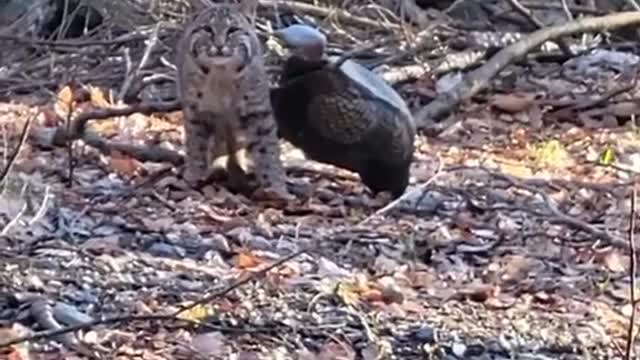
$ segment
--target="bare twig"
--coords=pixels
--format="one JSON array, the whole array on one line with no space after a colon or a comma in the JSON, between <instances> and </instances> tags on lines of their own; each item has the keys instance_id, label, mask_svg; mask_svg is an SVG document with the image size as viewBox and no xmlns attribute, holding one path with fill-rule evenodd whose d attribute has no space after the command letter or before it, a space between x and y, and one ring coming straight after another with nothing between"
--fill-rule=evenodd
<instances>
[{"instance_id":1,"label":"bare twig","mask_svg":"<svg viewBox=\"0 0 640 360\"><path fill-rule=\"evenodd\" d=\"M29 222L29 225L33 225L36 223L43 217L47 210L48 201L51 197L50 192L50 186L46 184L45 191L41 204L36 213L33 217Z\"/></svg>"},{"instance_id":2,"label":"bare twig","mask_svg":"<svg viewBox=\"0 0 640 360\"><path fill-rule=\"evenodd\" d=\"M556 38L584 32L602 31L640 23L640 12L634 11L628 11L600 17L581 18L561 25L545 28L532 33L525 38L501 50L483 66L467 74L460 83L449 91L441 94L433 101L418 112L415 117L420 129L436 128L436 131L442 131L441 126L432 123L441 119L452 111L461 103L469 99L488 86L491 79L509 64L525 55L533 49L541 45L545 42Z\"/></svg>"},{"instance_id":3,"label":"bare twig","mask_svg":"<svg viewBox=\"0 0 640 360\"><path fill-rule=\"evenodd\" d=\"M15 36L0 34L0 42L10 42L37 47L75 47L79 48L91 46L106 46L123 44L127 42L138 41L146 39L148 35L138 32L129 33L114 39L102 40L49 40L26 38Z\"/></svg>"},{"instance_id":4,"label":"bare twig","mask_svg":"<svg viewBox=\"0 0 640 360\"><path fill-rule=\"evenodd\" d=\"M627 3L633 8L637 11L640 11L640 5L634 0L626 0Z\"/></svg>"},{"instance_id":5,"label":"bare twig","mask_svg":"<svg viewBox=\"0 0 640 360\"><path fill-rule=\"evenodd\" d=\"M570 21L574 19L574 17L569 6L567 2L567 0L562 0L562 8L566 15L568 20Z\"/></svg>"},{"instance_id":6,"label":"bare twig","mask_svg":"<svg viewBox=\"0 0 640 360\"><path fill-rule=\"evenodd\" d=\"M67 112L65 122L66 128L68 133L71 126L72 119L72 115L74 111L75 105L75 98L76 83L72 80L70 84L71 88L71 95L68 104L66 104ZM73 172L74 168L73 143L71 142L66 142L68 157L67 159L68 163L68 179L67 187L71 188L73 184Z\"/></svg>"},{"instance_id":7,"label":"bare twig","mask_svg":"<svg viewBox=\"0 0 640 360\"><path fill-rule=\"evenodd\" d=\"M0 235L2 236L6 235L13 226L18 223L18 222L22 217L26 211L28 207L28 204L25 200L25 202L19 211L0 231Z\"/></svg>"},{"instance_id":8,"label":"bare twig","mask_svg":"<svg viewBox=\"0 0 640 360\"><path fill-rule=\"evenodd\" d=\"M167 320L192 324L194 324L194 322L187 319L177 318L175 316L163 315L143 315L139 316L131 315L124 315L126 316L121 316L99 319L58 329L42 331L31 335L16 338L9 340L4 340L0 341L0 348L4 348L13 345L24 342L31 342L43 339L49 339L63 334L92 328L98 325L113 324L118 323L138 321L167 321Z\"/></svg>"},{"instance_id":9,"label":"bare twig","mask_svg":"<svg viewBox=\"0 0 640 360\"><path fill-rule=\"evenodd\" d=\"M228 286L221 290L213 293L183 308L170 315L175 317L184 312L197 306L210 302L215 299L225 295L243 285L264 275L273 269L278 267L308 251L305 247L304 247L299 250L294 252L287 256L282 258L268 266L258 271L252 272Z\"/></svg>"},{"instance_id":10,"label":"bare twig","mask_svg":"<svg viewBox=\"0 0 640 360\"><path fill-rule=\"evenodd\" d=\"M136 69L132 71L128 71L120 91L117 98L121 101L126 96L132 83L137 77L141 70L148 65L150 58L151 53L156 46L158 42L158 35L160 27L159 22L155 27L149 38L145 40L145 50L141 59Z\"/></svg>"},{"instance_id":11,"label":"bare twig","mask_svg":"<svg viewBox=\"0 0 640 360\"><path fill-rule=\"evenodd\" d=\"M524 6L517 0L508 0L508 1L514 9L528 20L530 24L537 28L537 29L541 29L545 27L545 24L537 18L534 15L531 11ZM570 56L574 55L570 48L563 39L559 39L557 42L560 48L565 55Z\"/></svg>"},{"instance_id":12,"label":"bare twig","mask_svg":"<svg viewBox=\"0 0 640 360\"><path fill-rule=\"evenodd\" d=\"M439 164L435 174L430 178L426 181L415 188L399 197L363 220L356 225L357 228L367 223L374 218L385 214L406 199L412 198L419 193L422 195L416 200L416 204L419 204L424 196L425 190L438 176L442 174L443 163L442 159L438 156Z\"/></svg>"},{"instance_id":13,"label":"bare twig","mask_svg":"<svg viewBox=\"0 0 640 360\"><path fill-rule=\"evenodd\" d=\"M31 123L33 119L33 116L28 117L23 127L18 145L16 147L10 156L5 167L0 174L0 184L2 184L7 177L19 154L19 153L23 146L28 136L29 131Z\"/></svg>"},{"instance_id":14,"label":"bare twig","mask_svg":"<svg viewBox=\"0 0 640 360\"><path fill-rule=\"evenodd\" d=\"M401 29L401 25L387 23L383 24L379 21L354 15L344 10L336 8L332 9L320 7L307 3L292 1L260 0L260 5L267 7L277 7L286 10L302 12L320 17L328 18L334 16L340 21L352 23L352 24L380 30L397 30Z\"/></svg>"},{"instance_id":15,"label":"bare twig","mask_svg":"<svg viewBox=\"0 0 640 360\"><path fill-rule=\"evenodd\" d=\"M397 40L397 36L391 36L378 41L374 41L371 43L343 53L336 61L332 63L332 67L338 68L347 60L357 56L360 54L365 53L374 49L385 46Z\"/></svg>"},{"instance_id":16,"label":"bare twig","mask_svg":"<svg viewBox=\"0 0 640 360\"><path fill-rule=\"evenodd\" d=\"M628 335L625 352L625 360L631 360L632 350L634 339L634 331L636 308L636 296L635 292L636 288L636 277L637 259L635 239L636 204L637 198L637 189L636 184L633 184L630 213L630 222L628 234L630 257L630 268L629 272L630 282L630 303L632 307L629 322Z\"/></svg>"}]
</instances>

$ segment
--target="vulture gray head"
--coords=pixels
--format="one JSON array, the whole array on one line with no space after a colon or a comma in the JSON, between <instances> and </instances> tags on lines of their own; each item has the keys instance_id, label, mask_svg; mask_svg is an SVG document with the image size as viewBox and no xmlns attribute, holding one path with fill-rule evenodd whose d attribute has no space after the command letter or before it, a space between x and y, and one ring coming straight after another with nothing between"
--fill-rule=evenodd
<instances>
[{"instance_id":1,"label":"vulture gray head","mask_svg":"<svg viewBox=\"0 0 640 360\"><path fill-rule=\"evenodd\" d=\"M294 54L303 58L308 61L319 61L323 59L327 40L325 36L319 31L307 25L295 24L286 28L275 31L274 35L281 40L289 47L293 50Z\"/></svg>"}]
</instances>

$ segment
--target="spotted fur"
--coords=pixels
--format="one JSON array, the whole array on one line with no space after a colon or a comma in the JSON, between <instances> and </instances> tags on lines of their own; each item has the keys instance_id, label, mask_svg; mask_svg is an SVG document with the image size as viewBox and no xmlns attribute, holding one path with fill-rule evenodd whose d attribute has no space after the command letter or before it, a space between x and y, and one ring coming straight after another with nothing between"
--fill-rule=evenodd
<instances>
[{"instance_id":1,"label":"spotted fur","mask_svg":"<svg viewBox=\"0 0 640 360\"><path fill-rule=\"evenodd\" d=\"M280 198L292 198L286 188L286 177L280 155L276 126L269 97L269 84L264 63L262 46L257 36L253 25L257 0L241 0L240 4L219 3L202 11L186 26L178 45L176 63L178 71L178 94L183 108L186 150L186 160L185 179L192 185L200 184L207 179L212 161L221 155L228 154L227 167L231 184L238 187L246 187L246 176L235 153L244 146L253 163L258 184L263 190Z\"/></svg>"}]
</instances>

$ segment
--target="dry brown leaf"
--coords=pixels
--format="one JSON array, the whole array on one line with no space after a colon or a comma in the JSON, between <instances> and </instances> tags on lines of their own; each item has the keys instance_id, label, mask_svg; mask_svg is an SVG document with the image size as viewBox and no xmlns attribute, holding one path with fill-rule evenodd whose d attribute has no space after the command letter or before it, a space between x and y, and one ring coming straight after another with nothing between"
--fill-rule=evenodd
<instances>
[{"instance_id":1,"label":"dry brown leaf","mask_svg":"<svg viewBox=\"0 0 640 360\"><path fill-rule=\"evenodd\" d=\"M19 344L16 344L9 347L0 349L0 358L5 358L9 360L26 360L30 359L30 355L28 349L23 342ZM0 328L0 340L5 341L18 338L27 335L30 331L26 328L21 325L15 325L11 327L6 327Z\"/></svg>"},{"instance_id":2,"label":"dry brown leaf","mask_svg":"<svg viewBox=\"0 0 640 360\"><path fill-rule=\"evenodd\" d=\"M345 345L334 342L328 342L323 345L320 352L316 357L317 360L355 360L356 356L355 352L349 348Z\"/></svg>"},{"instance_id":3,"label":"dry brown leaf","mask_svg":"<svg viewBox=\"0 0 640 360\"><path fill-rule=\"evenodd\" d=\"M193 347L195 349L202 354L207 355L213 358L218 357L224 358L228 353L228 347L226 344L226 337L220 332L210 332L208 333L202 333L195 336L194 337L191 344Z\"/></svg>"},{"instance_id":4,"label":"dry brown leaf","mask_svg":"<svg viewBox=\"0 0 640 360\"><path fill-rule=\"evenodd\" d=\"M97 107L105 108L110 106L111 102L107 100L107 99L103 90L98 87L90 85L88 87L90 95L90 100L91 104Z\"/></svg>"},{"instance_id":5,"label":"dry brown leaf","mask_svg":"<svg viewBox=\"0 0 640 360\"><path fill-rule=\"evenodd\" d=\"M394 303L403 304L405 297L404 295L397 286L386 286L381 289L382 300L387 304Z\"/></svg>"},{"instance_id":6,"label":"dry brown leaf","mask_svg":"<svg viewBox=\"0 0 640 360\"><path fill-rule=\"evenodd\" d=\"M406 312L408 313L419 314L423 315L426 314L425 303L424 305L423 300L418 301L404 300L402 304L402 309Z\"/></svg>"},{"instance_id":7,"label":"dry brown leaf","mask_svg":"<svg viewBox=\"0 0 640 360\"><path fill-rule=\"evenodd\" d=\"M119 242L121 235L115 234L111 235L102 237L94 237L89 239L82 244L81 248L95 255L107 254L116 256L126 254Z\"/></svg>"},{"instance_id":8,"label":"dry brown leaf","mask_svg":"<svg viewBox=\"0 0 640 360\"><path fill-rule=\"evenodd\" d=\"M501 296L492 297L486 298L488 299L482 303L490 309L499 310L503 310L513 306L516 302L516 298L512 296L504 294L499 295Z\"/></svg>"},{"instance_id":9,"label":"dry brown leaf","mask_svg":"<svg viewBox=\"0 0 640 360\"><path fill-rule=\"evenodd\" d=\"M504 162L500 164L500 169L506 173L513 176L526 178L531 177L533 173L531 168L523 164L514 163L510 162Z\"/></svg>"},{"instance_id":10,"label":"dry brown leaf","mask_svg":"<svg viewBox=\"0 0 640 360\"><path fill-rule=\"evenodd\" d=\"M259 258L247 251L242 251L235 257L235 261L236 267L243 269L250 269L255 268L259 266L263 263Z\"/></svg>"},{"instance_id":11,"label":"dry brown leaf","mask_svg":"<svg viewBox=\"0 0 640 360\"><path fill-rule=\"evenodd\" d=\"M541 267L545 266L535 259L530 258L520 255L509 255L504 257L501 261L503 265L500 279L503 281L509 281L516 282L521 281L528 277L531 271L535 269L536 266Z\"/></svg>"},{"instance_id":12,"label":"dry brown leaf","mask_svg":"<svg viewBox=\"0 0 640 360\"><path fill-rule=\"evenodd\" d=\"M426 288L433 288L434 283L438 282L438 276L432 272L422 271L418 271L410 270L403 273L403 274L406 279L411 287L415 289Z\"/></svg>"},{"instance_id":13,"label":"dry brown leaf","mask_svg":"<svg viewBox=\"0 0 640 360\"><path fill-rule=\"evenodd\" d=\"M127 156L116 150L112 150L109 157L111 166L114 171L120 175L132 177L137 176L142 168L141 163L137 160L131 157Z\"/></svg>"},{"instance_id":14,"label":"dry brown leaf","mask_svg":"<svg viewBox=\"0 0 640 360\"><path fill-rule=\"evenodd\" d=\"M471 284L468 288L460 290L460 294L469 299L478 302L485 302L490 298L494 297L498 295L500 291L499 287L486 284Z\"/></svg>"},{"instance_id":15,"label":"dry brown leaf","mask_svg":"<svg viewBox=\"0 0 640 360\"><path fill-rule=\"evenodd\" d=\"M594 261L605 266L610 271L619 273L622 272L626 272L629 265L629 258L621 254L613 248L609 248L595 253Z\"/></svg>"},{"instance_id":16,"label":"dry brown leaf","mask_svg":"<svg viewBox=\"0 0 640 360\"><path fill-rule=\"evenodd\" d=\"M361 298L364 300L372 302L383 302L387 303L383 291L382 291L378 289L370 289L361 293Z\"/></svg>"},{"instance_id":17,"label":"dry brown leaf","mask_svg":"<svg viewBox=\"0 0 640 360\"><path fill-rule=\"evenodd\" d=\"M174 218L170 217L162 217L154 219L148 217L144 217L139 220L145 225L146 229L155 232L163 232L168 230L175 226L175 222Z\"/></svg>"},{"instance_id":18,"label":"dry brown leaf","mask_svg":"<svg viewBox=\"0 0 640 360\"><path fill-rule=\"evenodd\" d=\"M528 109L532 104L534 99L534 95L528 94L496 94L491 98L490 103L491 106L508 113L516 113L521 112Z\"/></svg>"},{"instance_id":19,"label":"dry brown leaf","mask_svg":"<svg viewBox=\"0 0 640 360\"><path fill-rule=\"evenodd\" d=\"M533 295L533 299L537 302L543 304L549 305L553 305L559 303L559 299L557 295L550 294L544 291L538 291Z\"/></svg>"},{"instance_id":20,"label":"dry brown leaf","mask_svg":"<svg viewBox=\"0 0 640 360\"><path fill-rule=\"evenodd\" d=\"M30 358L28 350L25 348L18 348L11 352L7 355L7 360L29 360Z\"/></svg>"}]
</instances>

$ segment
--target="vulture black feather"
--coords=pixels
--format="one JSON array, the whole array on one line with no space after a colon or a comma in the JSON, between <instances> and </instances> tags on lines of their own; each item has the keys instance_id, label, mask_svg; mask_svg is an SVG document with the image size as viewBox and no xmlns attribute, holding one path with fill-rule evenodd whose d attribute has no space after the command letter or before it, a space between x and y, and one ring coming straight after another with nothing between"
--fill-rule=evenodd
<instances>
[{"instance_id":1,"label":"vulture black feather","mask_svg":"<svg viewBox=\"0 0 640 360\"><path fill-rule=\"evenodd\" d=\"M271 100L280 136L302 150L308 158L357 172L365 185L375 193L388 190L395 199L402 195L409 183L410 167L413 158L415 130L414 120L404 101L382 78L352 60L347 60L337 67L334 60L325 56L324 51L326 41L324 35L312 28L304 25L293 25L276 32L276 36L293 49L293 54L285 61L278 86L271 91Z\"/></svg>"}]
</instances>

